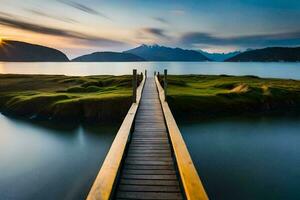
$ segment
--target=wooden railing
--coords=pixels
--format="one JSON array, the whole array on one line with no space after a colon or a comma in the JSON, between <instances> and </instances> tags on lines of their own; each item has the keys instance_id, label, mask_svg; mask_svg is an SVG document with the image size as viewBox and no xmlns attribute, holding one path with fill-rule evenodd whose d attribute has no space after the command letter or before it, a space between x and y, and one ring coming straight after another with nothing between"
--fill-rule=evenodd
<instances>
[{"instance_id":1,"label":"wooden railing","mask_svg":"<svg viewBox=\"0 0 300 200\"><path fill-rule=\"evenodd\" d=\"M88 195L87 200L106 200L110 199L112 193L114 188L115 183L123 157L127 144L129 140L135 116L138 108L142 93L146 77L143 75L143 79L136 91L136 100L131 106L119 130L118 131L116 136L106 157L100 170L96 178ZM136 83L136 76L133 80L135 86Z\"/></svg>"},{"instance_id":2,"label":"wooden railing","mask_svg":"<svg viewBox=\"0 0 300 200\"><path fill-rule=\"evenodd\" d=\"M188 150L175 120L172 114L167 102L165 100L165 95L164 91L156 75L155 80L159 94L160 99L165 119L169 134L177 164L181 180L186 197L189 200L208 200L208 197L193 163ZM166 70L164 79L166 80Z\"/></svg>"}]
</instances>

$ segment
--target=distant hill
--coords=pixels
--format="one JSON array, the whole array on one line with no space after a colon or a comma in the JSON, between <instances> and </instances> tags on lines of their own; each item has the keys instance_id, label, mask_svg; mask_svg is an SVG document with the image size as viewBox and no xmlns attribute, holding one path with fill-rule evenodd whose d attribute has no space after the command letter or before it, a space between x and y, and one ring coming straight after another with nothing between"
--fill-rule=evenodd
<instances>
[{"instance_id":1,"label":"distant hill","mask_svg":"<svg viewBox=\"0 0 300 200\"><path fill-rule=\"evenodd\" d=\"M58 50L51 48L43 46L31 44L23 42L8 40L3 40L0 45L0 61L15 62L60 62L69 61L69 60L66 55Z\"/></svg>"},{"instance_id":2,"label":"distant hill","mask_svg":"<svg viewBox=\"0 0 300 200\"><path fill-rule=\"evenodd\" d=\"M223 61L235 56L241 53L240 51L236 51L227 53L210 53L205 51L199 50L200 54L201 53L208 58L213 61Z\"/></svg>"},{"instance_id":3,"label":"distant hill","mask_svg":"<svg viewBox=\"0 0 300 200\"><path fill-rule=\"evenodd\" d=\"M231 62L252 62L250 61L259 62L279 62L277 61L295 62L300 61L300 47L295 48L279 47L271 47L267 48L254 50L250 50L239 54L233 57L226 60L226 61Z\"/></svg>"},{"instance_id":4,"label":"distant hill","mask_svg":"<svg viewBox=\"0 0 300 200\"><path fill-rule=\"evenodd\" d=\"M81 56L74 59L71 61L78 62L125 62L140 61L144 61L146 60L142 58L136 55L135 55L128 53L110 52L97 52L90 54Z\"/></svg>"},{"instance_id":5,"label":"distant hill","mask_svg":"<svg viewBox=\"0 0 300 200\"><path fill-rule=\"evenodd\" d=\"M179 48L173 48L156 45L150 45L152 46L146 45L142 45L138 47L124 52L125 53L130 53L141 57L148 61L207 61L211 60L209 59L199 52L192 50L186 50Z\"/></svg>"}]
</instances>

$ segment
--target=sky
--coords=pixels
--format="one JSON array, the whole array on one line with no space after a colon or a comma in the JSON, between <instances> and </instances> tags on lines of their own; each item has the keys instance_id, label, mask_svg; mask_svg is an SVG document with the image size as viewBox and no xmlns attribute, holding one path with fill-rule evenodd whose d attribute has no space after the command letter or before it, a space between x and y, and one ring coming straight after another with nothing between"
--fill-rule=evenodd
<instances>
[{"instance_id":1,"label":"sky","mask_svg":"<svg viewBox=\"0 0 300 200\"><path fill-rule=\"evenodd\" d=\"M67 54L70 59L80 55L97 51L123 51L144 44L156 44L197 50L201 49L210 52L227 52L252 48L261 48L271 46L300 46L300 0L294 0L186 0L182 1L168 0L0 0L0 38L5 39L24 41L56 48Z\"/></svg>"}]
</instances>

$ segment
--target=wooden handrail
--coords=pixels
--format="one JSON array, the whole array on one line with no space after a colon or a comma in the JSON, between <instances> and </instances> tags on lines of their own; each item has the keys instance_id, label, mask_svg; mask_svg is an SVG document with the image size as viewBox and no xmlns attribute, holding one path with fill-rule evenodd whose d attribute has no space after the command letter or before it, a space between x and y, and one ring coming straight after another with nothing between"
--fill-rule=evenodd
<instances>
[{"instance_id":1,"label":"wooden handrail","mask_svg":"<svg viewBox=\"0 0 300 200\"><path fill-rule=\"evenodd\" d=\"M106 200L110 199L118 173L129 138L133 124L136 113L138 108L142 93L145 81L145 76L140 85L137 89L137 102L132 104L113 142L107 155L97 176L88 195L87 200Z\"/></svg>"},{"instance_id":2,"label":"wooden handrail","mask_svg":"<svg viewBox=\"0 0 300 200\"><path fill-rule=\"evenodd\" d=\"M155 76L155 80L159 94L160 99L164 115L168 130L172 145L176 160L181 180L187 200L208 200L208 197L199 176L196 170L187 148L176 122L167 103L165 99L164 91L159 82L157 76Z\"/></svg>"}]
</instances>

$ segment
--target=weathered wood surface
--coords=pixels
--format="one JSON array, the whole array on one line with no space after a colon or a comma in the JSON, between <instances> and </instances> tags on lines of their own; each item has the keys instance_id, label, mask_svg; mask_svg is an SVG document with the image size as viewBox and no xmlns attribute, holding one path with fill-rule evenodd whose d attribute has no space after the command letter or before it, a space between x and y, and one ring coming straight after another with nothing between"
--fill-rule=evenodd
<instances>
[{"instance_id":1,"label":"weathered wood surface","mask_svg":"<svg viewBox=\"0 0 300 200\"><path fill-rule=\"evenodd\" d=\"M183 194L179 185L179 178L175 166L175 162L171 151L172 147L169 140L159 97L154 78L147 78L144 88L138 111L137 112L134 131L129 146L122 168L120 172L118 184L117 184L114 197L116 199L183 199Z\"/></svg>"},{"instance_id":2,"label":"weathered wood surface","mask_svg":"<svg viewBox=\"0 0 300 200\"><path fill-rule=\"evenodd\" d=\"M115 182L124 154L129 138L132 128L135 116L137 112L140 101L143 88L144 87L145 80L144 78L137 90L137 99L136 103L133 103L126 116L116 136L106 157L94 183L88 195L87 200L108 200L111 196Z\"/></svg>"},{"instance_id":3,"label":"weathered wood surface","mask_svg":"<svg viewBox=\"0 0 300 200\"><path fill-rule=\"evenodd\" d=\"M165 100L165 96L164 91L159 82L156 76L155 81L159 92L159 96L166 123L173 150L176 160L180 176L181 181L183 186L186 197L189 200L208 200L208 197L197 172L184 141L181 134L176 122L172 114L167 102Z\"/></svg>"}]
</instances>

